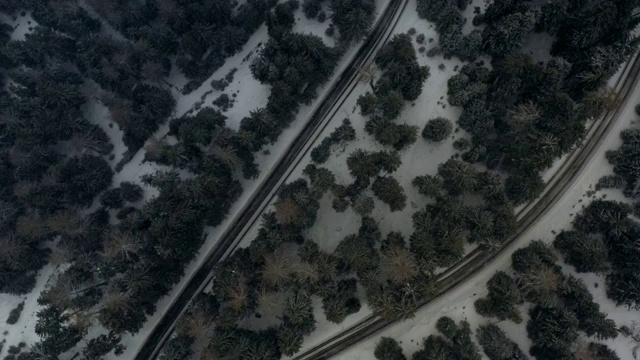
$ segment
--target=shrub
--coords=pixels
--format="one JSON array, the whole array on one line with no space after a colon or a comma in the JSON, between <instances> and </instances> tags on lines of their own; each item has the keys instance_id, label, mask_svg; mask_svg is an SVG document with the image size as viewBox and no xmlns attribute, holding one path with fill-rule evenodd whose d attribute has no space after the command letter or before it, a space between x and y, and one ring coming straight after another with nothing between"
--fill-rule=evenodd
<instances>
[{"instance_id":1,"label":"shrub","mask_svg":"<svg viewBox=\"0 0 640 360\"><path fill-rule=\"evenodd\" d=\"M422 136L427 140L435 142L439 142L445 140L452 133L453 127L451 121L445 118L441 117L437 117L428 121L424 128L422 132Z\"/></svg>"},{"instance_id":2,"label":"shrub","mask_svg":"<svg viewBox=\"0 0 640 360\"><path fill-rule=\"evenodd\" d=\"M123 205L123 201L121 192L121 188L113 188L115 189L110 189L104 192L100 197L100 201L102 205L107 208L114 209L120 209Z\"/></svg>"},{"instance_id":3,"label":"shrub","mask_svg":"<svg viewBox=\"0 0 640 360\"><path fill-rule=\"evenodd\" d=\"M405 360L406 358L403 354L401 348L395 340L391 338L386 337L382 337L376 346L374 353L376 359L381 360Z\"/></svg>"},{"instance_id":4,"label":"shrub","mask_svg":"<svg viewBox=\"0 0 640 360\"><path fill-rule=\"evenodd\" d=\"M11 310L6 322L11 325L16 324L19 319L22 311L24 307L24 302L21 302L17 307Z\"/></svg>"}]
</instances>

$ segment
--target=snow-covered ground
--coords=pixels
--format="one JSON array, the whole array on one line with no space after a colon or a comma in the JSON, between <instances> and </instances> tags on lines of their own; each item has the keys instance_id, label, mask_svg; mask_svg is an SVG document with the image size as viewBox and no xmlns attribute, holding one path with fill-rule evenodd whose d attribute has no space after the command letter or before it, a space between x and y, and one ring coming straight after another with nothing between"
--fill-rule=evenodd
<instances>
[{"instance_id":1,"label":"snow-covered ground","mask_svg":"<svg viewBox=\"0 0 640 360\"><path fill-rule=\"evenodd\" d=\"M552 208L516 242L483 269L468 280L422 308L413 319L396 323L334 357L338 359L371 359L376 343L381 336L393 337L398 340L407 356L421 348L423 338L436 333L435 321L442 316L448 316L457 321L467 320L474 331L481 324L491 321L476 314L473 305L474 300L487 295L486 283L496 271L507 271L511 264L511 254L519 248L525 247L532 240L540 239L546 242L551 242L558 231L569 228L575 214L596 197L603 197L614 200L624 200L620 191L608 190L599 192L591 197L587 195L599 178L613 173L612 167L606 160L604 156L605 151L618 148L621 143L619 136L620 131L631 126L631 121L637 117L633 109L636 103L640 103L640 88L636 88L630 98L623 115L602 144L597 155L592 158L577 180L562 196L558 203ZM604 278L593 274L573 274L579 278L583 279L603 311L620 326L630 324L632 320L640 320L640 312L629 310L625 307L617 307L605 294L606 288ZM528 351L530 344L525 328L527 319L526 309L522 308L523 322L519 325L509 321L504 321L497 323L524 351ZM632 360L632 345L627 338L619 336L615 339L604 342L615 350L621 359ZM571 267L565 266L562 271L573 272Z\"/></svg>"}]
</instances>

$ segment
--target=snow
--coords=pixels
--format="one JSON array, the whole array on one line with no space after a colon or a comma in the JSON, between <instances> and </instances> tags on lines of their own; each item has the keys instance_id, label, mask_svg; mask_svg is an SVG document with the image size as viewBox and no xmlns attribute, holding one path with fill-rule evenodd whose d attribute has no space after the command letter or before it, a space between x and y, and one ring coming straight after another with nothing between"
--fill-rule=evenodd
<instances>
[{"instance_id":1,"label":"snow","mask_svg":"<svg viewBox=\"0 0 640 360\"><path fill-rule=\"evenodd\" d=\"M33 31L37 24L31 16L30 12L25 12L25 15L23 17L22 13L17 13L12 16L7 15L3 13L0 13L0 22L8 24L12 26L14 30L11 34L10 40L17 40L15 41L25 40L25 35Z\"/></svg>"},{"instance_id":2,"label":"snow","mask_svg":"<svg viewBox=\"0 0 640 360\"><path fill-rule=\"evenodd\" d=\"M640 103L640 89L636 86L620 119L599 147L598 154L593 157L576 180L553 207L517 241L510 246L483 269L466 281L422 308L418 311L413 319L402 322L397 322L336 356L335 359L371 359L377 341L383 336L392 337L399 341L406 355L410 355L421 347L421 339L431 334L435 334L435 321L442 316L449 316L455 320L467 320L475 331L478 325L496 321L483 318L476 314L472 304L475 300L486 295L486 283L496 271L508 271L511 263L511 255L514 251L527 245L532 240L541 239L549 244L554 238L552 231L558 232L569 227L574 215L596 197L618 200L624 199L619 191L607 190L588 197L586 193L591 190L599 178L613 173L612 167L606 160L604 156L605 151L618 148L621 144L619 134L623 129L628 128L635 117L634 108L635 104ZM573 274L584 280L594 296L594 300L601 305L601 310L616 322L618 326L629 325L633 319L640 319L640 312L617 306L606 297L606 290L604 278L593 274ZM525 327L528 319L524 316L523 322L519 325L506 321L497 323L524 351L528 351L531 342L527 339ZM618 338L604 342L615 350L622 359L632 359L632 344L624 337L618 335ZM568 273L574 270L566 266L562 269ZM526 316L526 308L521 308L521 314Z\"/></svg>"},{"instance_id":3,"label":"snow","mask_svg":"<svg viewBox=\"0 0 640 360\"><path fill-rule=\"evenodd\" d=\"M21 342L32 344L40 340L33 330L37 320L37 311L41 308L37 303L38 296L44 289L49 280L56 270L54 265L48 264L39 271L36 280L36 284L33 290L30 294L19 296L10 295L5 293L0 293L0 321L2 332L0 335L0 342L7 340L0 352L0 356L5 356L10 345L17 345ZM17 323L13 325L6 324L6 321L11 311L18 306L20 302L24 302L24 308Z\"/></svg>"}]
</instances>

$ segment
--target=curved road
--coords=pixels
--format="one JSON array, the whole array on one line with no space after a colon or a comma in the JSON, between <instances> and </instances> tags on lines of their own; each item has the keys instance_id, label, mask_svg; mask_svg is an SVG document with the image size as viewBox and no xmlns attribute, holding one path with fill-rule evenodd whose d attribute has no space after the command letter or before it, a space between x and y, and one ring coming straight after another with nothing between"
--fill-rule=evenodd
<instances>
[{"instance_id":1,"label":"curved road","mask_svg":"<svg viewBox=\"0 0 640 360\"><path fill-rule=\"evenodd\" d=\"M541 196L527 205L517 212L517 229L514 235L493 252L477 248L470 252L457 264L449 268L438 276L436 295L432 298L421 301L419 307L424 306L443 294L460 285L512 245L552 207L556 204L561 196L580 176L590 159L597 153L613 126L622 114L635 87L640 79L640 57L637 52L625 65L621 74L614 88L617 92L617 99L621 104L613 111L609 111L601 118L591 124L588 131L587 137L579 147L573 150L564 161L559 169L547 183ZM386 320L376 316L370 315L342 332L303 352L291 358L297 360L326 359L337 354L364 339L372 335L399 320Z\"/></svg>"},{"instance_id":2,"label":"curved road","mask_svg":"<svg viewBox=\"0 0 640 360\"><path fill-rule=\"evenodd\" d=\"M358 69L372 61L377 51L389 38L409 0L391 0L369 35L347 67L331 87L301 131L288 147L284 154L245 204L234 220L221 236L219 240L209 252L203 262L173 301L160 320L146 339L136 355L135 360L144 360L156 358L165 342L169 339L175 328L176 321L196 296L201 293L212 278L211 268L236 248L244 235L259 218L262 212L276 195L279 188L290 173L314 144L335 114L358 83Z\"/></svg>"}]
</instances>

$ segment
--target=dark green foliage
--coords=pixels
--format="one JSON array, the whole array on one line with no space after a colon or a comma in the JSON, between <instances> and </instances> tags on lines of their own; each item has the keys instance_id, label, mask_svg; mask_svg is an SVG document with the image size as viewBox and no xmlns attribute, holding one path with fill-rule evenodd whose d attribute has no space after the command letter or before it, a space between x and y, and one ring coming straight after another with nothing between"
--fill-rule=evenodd
<instances>
[{"instance_id":1,"label":"dark green foliage","mask_svg":"<svg viewBox=\"0 0 640 360\"><path fill-rule=\"evenodd\" d=\"M526 35L533 30L537 20L537 14L535 10L529 10L521 12L514 12L501 17L488 15L485 19L488 25L483 32L483 37L482 42L487 53L495 57L503 57L519 50ZM487 14L491 11L487 9Z\"/></svg>"},{"instance_id":2,"label":"dark green foliage","mask_svg":"<svg viewBox=\"0 0 640 360\"><path fill-rule=\"evenodd\" d=\"M518 272L523 273L540 267L541 266L554 266L557 259L552 250L540 240L535 240L528 245L527 247L516 250L512 255L512 267Z\"/></svg>"},{"instance_id":3,"label":"dark green foliage","mask_svg":"<svg viewBox=\"0 0 640 360\"><path fill-rule=\"evenodd\" d=\"M530 350L531 355L535 356L538 360L546 360L559 359L570 356L570 346L578 337L578 327L579 323L573 313L563 308L546 308L537 306L529 311L530 319L527 324L527 333L533 344Z\"/></svg>"},{"instance_id":4,"label":"dark green foliage","mask_svg":"<svg viewBox=\"0 0 640 360\"><path fill-rule=\"evenodd\" d=\"M466 209L458 199L438 197L435 204L430 204L413 215L414 231L410 239L411 250L419 262L423 262L426 269L433 270L437 267L445 267L451 265L462 257L464 250L464 234L462 230L462 226Z\"/></svg>"},{"instance_id":5,"label":"dark green foliage","mask_svg":"<svg viewBox=\"0 0 640 360\"><path fill-rule=\"evenodd\" d=\"M458 1L458 6L452 2L440 0L419 0L417 3L417 12L420 17L436 23L436 29L440 36L440 47L446 58L453 56L458 56L461 60L472 61L480 54L481 46L482 45L480 32L475 30L470 34L465 37L462 33L462 29L466 20L462 15L460 10L468 5L465 1Z\"/></svg>"},{"instance_id":6,"label":"dark green foliage","mask_svg":"<svg viewBox=\"0 0 640 360\"><path fill-rule=\"evenodd\" d=\"M620 359L614 350L610 349L607 345L603 344L596 343L590 342L586 350L587 354L591 355L596 360L620 360Z\"/></svg>"},{"instance_id":7,"label":"dark green foliage","mask_svg":"<svg viewBox=\"0 0 640 360\"><path fill-rule=\"evenodd\" d=\"M396 151L387 152L383 151L377 152L369 152L359 149L350 154L347 160L347 165L352 176L356 178L370 178L378 175L382 172L388 174L396 171L401 164L399 155Z\"/></svg>"},{"instance_id":8,"label":"dark green foliage","mask_svg":"<svg viewBox=\"0 0 640 360\"><path fill-rule=\"evenodd\" d=\"M338 127L327 137L325 137L319 145L312 149L311 156L312 161L321 164L329 159L331 147L334 144L338 144L347 141L351 141L355 139L355 130L352 126L348 118L343 119L343 124Z\"/></svg>"},{"instance_id":9,"label":"dark green foliage","mask_svg":"<svg viewBox=\"0 0 640 360\"><path fill-rule=\"evenodd\" d=\"M623 190L626 185L626 181L621 176L615 175L607 175L609 176L604 176L599 179L595 186L595 190L598 191L604 189L616 189Z\"/></svg>"},{"instance_id":10,"label":"dark green foliage","mask_svg":"<svg viewBox=\"0 0 640 360\"><path fill-rule=\"evenodd\" d=\"M394 36L376 55L375 62L383 72L380 79L376 83L374 90L378 97L390 94L393 91L399 91L405 100L410 101L416 100L421 93L423 84L429 76L429 67L420 67L417 61L415 50L411 42L411 37L406 34L400 34Z\"/></svg>"},{"instance_id":11,"label":"dark green foliage","mask_svg":"<svg viewBox=\"0 0 640 360\"><path fill-rule=\"evenodd\" d=\"M365 130L371 135L373 135L376 140L383 145L391 147L396 151L400 151L415 143L419 129L417 126L413 126L406 124L396 124L389 121L382 121L379 123L374 122L374 120L368 120Z\"/></svg>"},{"instance_id":12,"label":"dark green foliage","mask_svg":"<svg viewBox=\"0 0 640 360\"><path fill-rule=\"evenodd\" d=\"M502 321L508 319L520 324L522 319L516 306L522 302L522 296L515 281L504 272L497 272L487 283L487 287L489 292L486 298L481 298L475 301L474 305L478 313L486 317L495 317Z\"/></svg>"},{"instance_id":13,"label":"dark green foliage","mask_svg":"<svg viewBox=\"0 0 640 360\"><path fill-rule=\"evenodd\" d=\"M168 360L172 359L181 360L186 360L191 358L193 354L193 350L191 348L194 339L187 336L176 336L168 341L163 349L163 353L158 357L162 360Z\"/></svg>"},{"instance_id":14,"label":"dark green foliage","mask_svg":"<svg viewBox=\"0 0 640 360\"><path fill-rule=\"evenodd\" d=\"M514 359L523 360L529 359L527 357L514 341L507 337L505 332L500 329L496 324L487 324L486 325L482 325L478 328L476 336L479 343L490 360L510 360Z\"/></svg>"},{"instance_id":15,"label":"dark green foliage","mask_svg":"<svg viewBox=\"0 0 640 360\"><path fill-rule=\"evenodd\" d=\"M88 360L98 360L113 350L115 355L120 355L124 350L124 346L120 344L120 336L110 332L108 335L102 334L97 337L89 340L86 345L82 352L83 356Z\"/></svg>"},{"instance_id":16,"label":"dark green foliage","mask_svg":"<svg viewBox=\"0 0 640 360\"><path fill-rule=\"evenodd\" d=\"M47 355L55 358L62 353L70 349L81 340L81 335L78 330L71 326L65 324L69 316L64 314L59 310L52 306L48 306L38 312L38 320L35 326L35 332L39 337L43 339L39 344L40 351Z\"/></svg>"},{"instance_id":17,"label":"dark green foliage","mask_svg":"<svg viewBox=\"0 0 640 360\"><path fill-rule=\"evenodd\" d=\"M317 146L313 148L310 155L312 160L316 163L321 164L327 161L330 155L331 145L331 141L328 137L323 139L321 143Z\"/></svg>"},{"instance_id":18,"label":"dark green foliage","mask_svg":"<svg viewBox=\"0 0 640 360\"><path fill-rule=\"evenodd\" d=\"M478 99L472 99L465 105L464 110L458 121L459 126L468 132L472 135L480 138L484 138L492 132L494 124L494 115L490 110L485 101Z\"/></svg>"},{"instance_id":19,"label":"dark green foliage","mask_svg":"<svg viewBox=\"0 0 640 360\"><path fill-rule=\"evenodd\" d=\"M570 231L563 231L558 234L554 241L554 247L560 251L564 258L565 262L575 267L577 272L586 272L605 273L610 269L607 248L601 236L593 235L589 235L573 230Z\"/></svg>"},{"instance_id":20,"label":"dark green foliage","mask_svg":"<svg viewBox=\"0 0 640 360\"><path fill-rule=\"evenodd\" d=\"M454 196L466 193L470 193L476 191L479 183L479 174L473 167L466 163L459 160L450 159L438 166L438 174L442 179L442 183L445 189L449 194Z\"/></svg>"},{"instance_id":21,"label":"dark green foliage","mask_svg":"<svg viewBox=\"0 0 640 360\"><path fill-rule=\"evenodd\" d=\"M328 321L338 324L342 323L347 316L351 314L356 313L360 310L360 302L356 296L357 287L357 283L355 279L348 279L337 282L336 286L331 289L329 295L323 298L322 305L325 315Z\"/></svg>"},{"instance_id":22,"label":"dark green foliage","mask_svg":"<svg viewBox=\"0 0 640 360\"><path fill-rule=\"evenodd\" d=\"M336 248L335 254L353 271L360 274L363 274L377 266L379 262L379 257L374 247L374 239L369 239L361 236L353 235L349 235L340 242Z\"/></svg>"},{"instance_id":23,"label":"dark green foliage","mask_svg":"<svg viewBox=\"0 0 640 360\"><path fill-rule=\"evenodd\" d=\"M24 302L20 302L17 307L11 310L7 319L6 323L12 325L16 323L19 319L22 311L24 307Z\"/></svg>"},{"instance_id":24,"label":"dark green foliage","mask_svg":"<svg viewBox=\"0 0 640 360\"><path fill-rule=\"evenodd\" d=\"M106 161L99 157L90 155L83 155L80 157L75 157L70 159L62 165L57 174L57 181L65 187L65 197L70 203L86 206L88 206L96 195L107 188L110 185L113 172Z\"/></svg>"},{"instance_id":25,"label":"dark green foliage","mask_svg":"<svg viewBox=\"0 0 640 360\"><path fill-rule=\"evenodd\" d=\"M123 205L123 200L121 190L120 188L113 188L115 189L110 189L104 192L100 197L100 201L101 205L107 208L116 209L120 209Z\"/></svg>"},{"instance_id":26,"label":"dark green foliage","mask_svg":"<svg viewBox=\"0 0 640 360\"><path fill-rule=\"evenodd\" d=\"M276 5L273 11L268 14L266 22L268 27L268 33L271 38L278 38L291 31L292 28L295 23L295 18L293 13L299 5L297 0L292 0Z\"/></svg>"},{"instance_id":27,"label":"dark green foliage","mask_svg":"<svg viewBox=\"0 0 640 360\"><path fill-rule=\"evenodd\" d=\"M617 329L614 321L606 318L606 314L599 311L600 305L593 301L593 297L584 283L580 280L570 276L567 280L563 289L562 296L565 308L574 313L579 323L578 328L590 337L594 336L600 339L616 338L617 334Z\"/></svg>"},{"instance_id":28,"label":"dark green foliage","mask_svg":"<svg viewBox=\"0 0 640 360\"><path fill-rule=\"evenodd\" d=\"M427 122L422 132L422 137L429 141L438 142L445 140L451 133L453 129L453 126L450 120L442 117L436 117L438 118L431 119Z\"/></svg>"},{"instance_id":29,"label":"dark green foliage","mask_svg":"<svg viewBox=\"0 0 640 360\"><path fill-rule=\"evenodd\" d=\"M423 84L429 75L428 67L420 67L409 35L405 34L396 35L386 44L385 44L376 55L375 62L383 72L375 84L371 83L374 93L366 93L358 98L357 104L361 107L361 114L371 116L365 125L365 131L383 145L389 146L399 151L413 144L417 140L418 127L405 124L398 124L391 122L401 114L405 100L413 101L421 94Z\"/></svg>"},{"instance_id":30,"label":"dark green foliage","mask_svg":"<svg viewBox=\"0 0 640 360\"><path fill-rule=\"evenodd\" d=\"M124 181L120 183L120 189L122 196L123 200L128 202L133 203L137 202L141 200L143 195L143 189L138 185L131 182Z\"/></svg>"},{"instance_id":31,"label":"dark green foliage","mask_svg":"<svg viewBox=\"0 0 640 360\"><path fill-rule=\"evenodd\" d=\"M624 203L598 199L593 201L575 217L573 223L574 231L559 234L556 239L555 244L563 254L567 262L575 266L580 271L603 271L608 269L607 280L607 295L619 305L625 305L636 309L640 303L639 279L638 274L638 253L637 240L640 233L640 226L628 217L632 211L632 207Z\"/></svg>"},{"instance_id":32,"label":"dark green foliage","mask_svg":"<svg viewBox=\"0 0 640 360\"><path fill-rule=\"evenodd\" d=\"M623 179L626 183L626 189L629 189L632 197L635 195L636 189L638 186L638 179L640 176L640 167L638 163L640 156L639 146L640 142L640 130L636 129L626 129L621 132L620 136L622 140L622 144L618 149L607 151L606 154L607 160L613 165L615 174Z\"/></svg>"},{"instance_id":33,"label":"dark green foliage","mask_svg":"<svg viewBox=\"0 0 640 360\"><path fill-rule=\"evenodd\" d=\"M377 177L372 186L372 189L375 196L388 205L391 211L399 211L405 208L407 198L403 189L395 178L388 176Z\"/></svg>"},{"instance_id":34,"label":"dark green foliage","mask_svg":"<svg viewBox=\"0 0 640 360\"><path fill-rule=\"evenodd\" d=\"M335 49L327 47L319 37L313 35L285 32L279 37L270 39L250 66L253 76L260 82L272 85L268 103L265 114L257 119L264 124L257 124L253 121L242 121L240 129L253 135L253 150L257 151L268 141L275 141L283 128L292 121L300 103L307 103L315 97L317 88L329 78L337 62L339 52Z\"/></svg>"},{"instance_id":35,"label":"dark green foliage","mask_svg":"<svg viewBox=\"0 0 640 360\"><path fill-rule=\"evenodd\" d=\"M425 196L435 198L441 195L441 190L443 186L441 178L436 176L428 175L422 175L424 176L419 176L413 179L412 185L417 188L419 193Z\"/></svg>"},{"instance_id":36,"label":"dark green foliage","mask_svg":"<svg viewBox=\"0 0 640 360\"><path fill-rule=\"evenodd\" d=\"M505 190L507 195L513 204L517 206L535 198L541 193L544 188L544 181L538 173L527 171L525 172L517 172L508 177L505 182Z\"/></svg>"},{"instance_id":37,"label":"dark green foliage","mask_svg":"<svg viewBox=\"0 0 640 360\"><path fill-rule=\"evenodd\" d=\"M333 23L339 31L341 40L346 43L363 39L367 34L373 22L376 8L374 0L331 0L329 7L333 13L331 17Z\"/></svg>"},{"instance_id":38,"label":"dark green foliage","mask_svg":"<svg viewBox=\"0 0 640 360\"><path fill-rule=\"evenodd\" d=\"M393 338L383 337L378 341L374 353L376 359L381 360L406 360L406 358L402 352L402 348L398 344Z\"/></svg>"},{"instance_id":39,"label":"dark green foliage","mask_svg":"<svg viewBox=\"0 0 640 360\"><path fill-rule=\"evenodd\" d=\"M458 325L453 320L447 317L442 317L436 322L436 327L444 336L431 335L424 340L423 348L414 354L412 360L436 360L455 359L480 360L481 356L478 347L473 342L471 338L472 333L468 323L462 320Z\"/></svg>"},{"instance_id":40,"label":"dark green foliage","mask_svg":"<svg viewBox=\"0 0 640 360\"><path fill-rule=\"evenodd\" d=\"M279 348L280 340L279 332L274 329L263 330L256 332L236 327L222 328L221 331L216 331L207 348L214 357L228 357L234 359L254 359L275 360L280 359L282 355Z\"/></svg>"}]
</instances>

